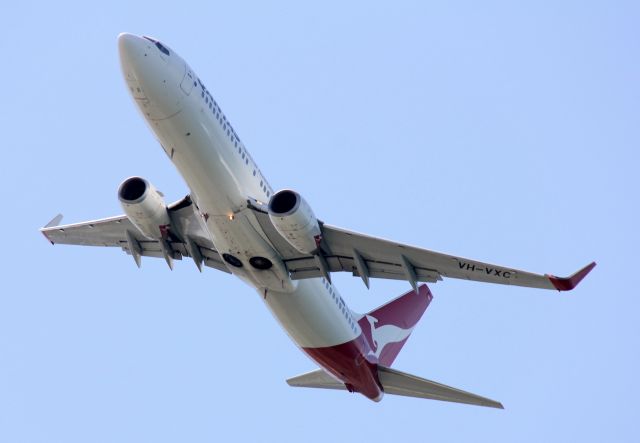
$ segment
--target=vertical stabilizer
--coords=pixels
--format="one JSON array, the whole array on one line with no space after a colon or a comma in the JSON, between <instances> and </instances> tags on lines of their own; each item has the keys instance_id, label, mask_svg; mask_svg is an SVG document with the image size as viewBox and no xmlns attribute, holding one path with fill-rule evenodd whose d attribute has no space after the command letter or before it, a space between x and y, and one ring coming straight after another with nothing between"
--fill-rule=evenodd
<instances>
[{"instance_id":1,"label":"vertical stabilizer","mask_svg":"<svg viewBox=\"0 0 640 443\"><path fill-rule=\"evenodd\" d=\"M423 284L419 286L417 291L410 291L382 306L366 314L359 320L359 324L379 364L389 367L393 362L406 342L409 336L427 308L433 297L427 285Z\"/></svg>"}]
</instances>

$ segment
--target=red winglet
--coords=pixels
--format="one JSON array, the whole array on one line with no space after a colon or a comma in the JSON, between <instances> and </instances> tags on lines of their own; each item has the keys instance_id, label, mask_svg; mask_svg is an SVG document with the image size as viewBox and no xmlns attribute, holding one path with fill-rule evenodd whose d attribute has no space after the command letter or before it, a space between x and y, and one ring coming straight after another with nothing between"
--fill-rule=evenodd
<instances>
[{"instance_id":1,"label":"red winglet","mask_svg":"<svg viewBox=\"0 0 640 443\"><path fill-rule=\"evenodd\" d=\"M596 262L593 262L586 266L569 277L565 278L558 277L550 275L547 276L555 288L559 291L568 291L574 289L587 274L596 266Z\"/></svg>"}]
</instances>

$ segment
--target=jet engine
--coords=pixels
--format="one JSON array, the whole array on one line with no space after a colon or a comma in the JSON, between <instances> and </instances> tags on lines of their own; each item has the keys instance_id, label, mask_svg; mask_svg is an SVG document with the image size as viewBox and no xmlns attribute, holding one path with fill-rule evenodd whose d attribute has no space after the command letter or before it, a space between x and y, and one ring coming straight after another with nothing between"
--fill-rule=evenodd
<instances>
[{"instance_id":1,"label":"jet engine","mask_svg":"<svg viewBox=\"0 0 640 443\"><path fill-rule=\"evenodd\" d=\"M281 236L292 246L301 253L310 254L317 252L321 234L320 226L312 210L306 201L297 193L291 190L281 190L273 195L270 200L268 206L269 217L274 226Z\"/></svg>"},{"instance_id":2,"label":"jet engine","mask_svg":"<svg viewBox=\"0 0 640 443\"><path fill-rule=\"evenodd\" d=\"M152 239L162 239L166 234L166 230L169 226L170 220L166 205L162 196L158 190L150 183L146 180L140 177L129 177L118 187L118 197L125 213L134 226L146 237Z\"/></svg>"}]
</instances>

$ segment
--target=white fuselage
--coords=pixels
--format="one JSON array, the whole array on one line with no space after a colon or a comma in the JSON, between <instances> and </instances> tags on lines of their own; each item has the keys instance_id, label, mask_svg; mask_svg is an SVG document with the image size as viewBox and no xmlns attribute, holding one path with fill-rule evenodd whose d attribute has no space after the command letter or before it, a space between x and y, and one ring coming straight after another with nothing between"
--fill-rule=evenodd
<instances>
[{"instance_id":1,"label":"white fuselage","mask_svg":"<svg viewBox=\"0 0 640 443\"><path fill-rule=\"evenodd\" d=\"M202 217L216 250L221 254L231 254L243 264L239 267L226 263L229 270L257 290L274 315L298 346L305 348L316 348L332 346L353 340L361 334L357 320L346 306L334 287L323 278L292 281L283 262L247 206L248 198L267 203L273 190L210 93L184 60L173 51L161 44L162 51L155 41L123 33L118 40L124 77L135 101L163 148L190 188L192 198ZM249 259L256 256L268 258L274 265L268 270L256 269L249 264Z\"/></svg>"}]
</instances>

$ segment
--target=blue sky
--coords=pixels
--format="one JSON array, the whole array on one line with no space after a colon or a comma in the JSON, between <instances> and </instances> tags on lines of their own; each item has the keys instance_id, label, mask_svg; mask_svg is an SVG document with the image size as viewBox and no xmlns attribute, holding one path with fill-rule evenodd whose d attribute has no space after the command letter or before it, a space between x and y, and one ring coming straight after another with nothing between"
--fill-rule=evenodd
<instances>
[{"instance_id":1,"label":"blue sky","mask_svg":"<svg viewBox=\"0 0 640 443\"><path fill-rule=\"evenodd\" d=\"M206 2L13 3L4 5L0 20L3 97L3 160L0 164L3 245L0 308L0 442L269 441L361 441L365 439L455 441L635 441L637 437L640 355L639 299L637 286L639 235L640 58L637 2L329 2ZM156 36L188 60L220 104L273 187L297 189L325 222L437 250L534 271L567 275L593 259L599 265L575 292L565 294L449 280L431 286L435 299L394 365L400 369L502 401L505 411L389 396L377 405L358 395L288 388L284 379L315 368L272 318L251 287L209 268L200 275L191 261L179 262L171 273L163 260L144 259L142 271L122 251L49 245L36 230L60 211L69 223L121 213L115 189L130 174L147 177L173 202L189 192L134 108L120 74L115 36L123 31ZM368 292L358 278L334 276L346 301L357 311L366 311L407 290L407 283L375 281Z\"/></svg>"}]
</instances>

